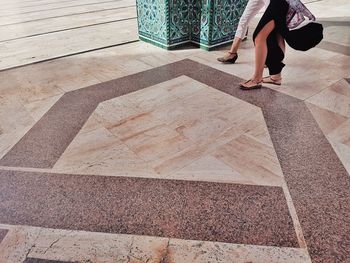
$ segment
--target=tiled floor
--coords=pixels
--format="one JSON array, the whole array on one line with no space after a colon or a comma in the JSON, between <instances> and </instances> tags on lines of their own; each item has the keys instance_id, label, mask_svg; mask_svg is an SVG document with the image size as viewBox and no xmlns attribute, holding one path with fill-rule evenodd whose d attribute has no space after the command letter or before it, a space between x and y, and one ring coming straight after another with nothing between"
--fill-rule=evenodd
<instances>
[{"instance_id":1,"label":"tiled floor","mask_svg":"<svg viewBox=\"0 0 350 263\"><path fill-rule=\"evenodd\" d=\"M287 49L283 85L279 87L269 86L255 92L242 92L237 87L238 83L252 74L254 53L251 39L243 44L238 62L233 65L222 65L215 60L225 49L209 52L190 47L169 52L138 41L133 0L109 1L80 0L68 1L42 0L38 1L5 1L0 20L0 138L0 263L46 262L205 263L271 263L350 262L350 69L349 3L345 0L306 1L308 6L325 25L325 40L319 47L304 53Z\"/></svg>"}]
</instances>

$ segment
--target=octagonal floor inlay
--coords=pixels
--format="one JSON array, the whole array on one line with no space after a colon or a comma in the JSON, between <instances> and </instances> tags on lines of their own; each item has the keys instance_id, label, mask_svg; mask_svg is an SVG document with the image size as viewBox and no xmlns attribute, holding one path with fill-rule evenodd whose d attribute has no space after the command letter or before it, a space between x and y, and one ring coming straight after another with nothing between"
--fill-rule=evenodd
<instances>
[{"instance_id":1,"label":"octagonal floor inlay","mask_svg":"<svg viewBox=\"0 0 350 263\"><path fill-rule=\"evenodd\" d=\"M58 172L86 174L116 175L215 181L224 182L237 182L250 184L273 185L281 185L282 179L282 172L275 152L260 108L226 94L185 76L177 78L122 96L101 103L52 169Z\"/></svg>"}]
</instances>

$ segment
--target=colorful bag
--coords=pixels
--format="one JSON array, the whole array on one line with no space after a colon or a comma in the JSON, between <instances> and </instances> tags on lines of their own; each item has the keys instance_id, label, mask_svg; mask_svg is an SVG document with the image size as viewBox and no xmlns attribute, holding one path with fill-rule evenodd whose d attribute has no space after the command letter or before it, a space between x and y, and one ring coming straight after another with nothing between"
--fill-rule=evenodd
<instances>
[{"instance_id":1,"label":"colorful bag","mask_svg":"<svg viewBox=\"0 0 350 263\"><path fill-rule=\"evenodd\" d=\"M293 29L299 26L305 19L305 17L309 18L309 20L314 21L316 20L315 17L306 7L300 0L287 0L285 1L289 4L289 8L286 19L287 26L289 29Z\"/></svg>"}]
</instances>

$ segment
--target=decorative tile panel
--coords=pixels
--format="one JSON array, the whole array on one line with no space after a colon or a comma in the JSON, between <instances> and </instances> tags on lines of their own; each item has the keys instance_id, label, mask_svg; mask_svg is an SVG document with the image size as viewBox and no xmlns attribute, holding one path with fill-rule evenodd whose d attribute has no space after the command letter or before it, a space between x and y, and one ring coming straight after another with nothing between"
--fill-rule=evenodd
<instances>
[{"instance_id":1,"label":"decorative tile panel","mask_svg":"<svg viewBox=\"0 0 350 263\"><path fill-rule=\"evenodd\" d=\"M248 0L137 0L139 35L141 39L165 48L170 49L182 44L190 42L198 44L205 49L209 49L213 47L227 42L233 39L239 19L243 12Z\"/></svg>"}]
</instances>

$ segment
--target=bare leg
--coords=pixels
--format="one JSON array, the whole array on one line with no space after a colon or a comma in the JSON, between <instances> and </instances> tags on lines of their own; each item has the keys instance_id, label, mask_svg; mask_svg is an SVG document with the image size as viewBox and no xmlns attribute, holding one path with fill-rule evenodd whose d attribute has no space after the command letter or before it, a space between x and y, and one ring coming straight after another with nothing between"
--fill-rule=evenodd
<instances>
[{"instance_id":1,"label":"bare leg","mask_svg":"<svg viewBox=\"0 0 350 263\"><path fill-rule=\"evenodd\" d=\"M237 37L235 37L230 50L229 52L232 53L237 53L238 50L242 41L242 39Z\"/></svg>"},{"instance_id":2,"label":"bare leg","mask_svg":"<svg viewBox=\"0 0 350 263\"><path fill-rule=\"evenodd\" d=\"M275 23L272 19L269 23L267 23L264 27L259 33L255 39L255 71L253 76L252 79L257 82L260 82L262 78L264 67L266 61L267 53L267 45L266 41L268 36L272 32L275 27Z\"/></svg>"},{"instance_id":3,"label":"bare leg","mask_svg":"<svg viewBox=\"0 0 350 263\"><path fill-rule=\"evenodd\" d=\"M269 21L258 34L255 39L255 71L253 76L250 81L249 81L245 83L241 83L241 86L245 88L253 87L260 83L261 83L263 74L264 67L267 55L267 45L266 41L269 34L273 31L275 27L275 23L274 20Z\"/></svg>"}]
</instances>

